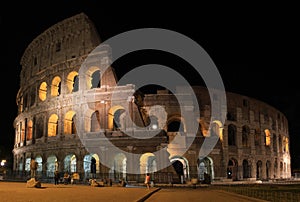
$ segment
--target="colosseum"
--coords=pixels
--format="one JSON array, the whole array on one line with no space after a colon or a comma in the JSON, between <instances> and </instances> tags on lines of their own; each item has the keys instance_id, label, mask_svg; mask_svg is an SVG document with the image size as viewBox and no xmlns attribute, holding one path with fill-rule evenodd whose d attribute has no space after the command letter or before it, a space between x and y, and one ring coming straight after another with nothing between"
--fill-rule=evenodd
<instances>
[{"instance_id":1,"label":"colosseum","mask_svg":"<svg viewBox=\"0 0 300 202\"><path fill-rule=\"evenodd\" d=\"M78 173L82 182L92 177L99 179L109 178L116 181L122 178L134 182L142 182L146 173L151 173L152 179L157 183L184 183L195 177L201 181L207 173L213 182L224 181L247 181L284 179L291 178L288 122L283 113L268 104L253 98L226 91L226 112L224 121L214 119L211 113L212 103L218 103L218 94L210 96L206 87L200 85L192 87L199 104L195 107L193 98L180 85L175 92L167 89L157 89L156 93L144 93L137 90L134 84L119 85L112 65L101 73L101 66L109 65L109 51L98 52L102 59L98 62L85 63L86 59L101 42L97 29L87 15L80 13L55 24L36 37L27 47L21 59L20 88L16 97L18 114L14 121L15 139L13 154L14 158L13 169L17 176L26 177L30 171L30 159L35 159L38 163L37 176L42 179L52 179L55 171L74 173ZM208 155L201 156L200 151L205 141L216 137L217 140ZM200 113L189 113L196 109ZM179 105L178 96L183 99Z\"/></svg>"}]
</instances>

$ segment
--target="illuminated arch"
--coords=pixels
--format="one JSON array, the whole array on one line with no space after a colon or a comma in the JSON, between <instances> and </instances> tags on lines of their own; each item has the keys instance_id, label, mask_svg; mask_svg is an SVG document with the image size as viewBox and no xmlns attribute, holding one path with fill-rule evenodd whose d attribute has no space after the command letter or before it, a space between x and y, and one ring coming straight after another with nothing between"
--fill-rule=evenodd
<instances>
[{"instance_id":1,"label":"illuminated arch","mask_svg":"<svg viewBox=\"0 0 300 202\"><path fill-rule=\"evenodd\" d=\"M189 178L189 164L188 160L184 157L180 156L172 156L171 158L170 156L170 161L172 164L177 174L183 177L184 178L180 180L184 180L184 181ZM183 183L183 181L180 182Z\"/></svg>"},{"instance_id":2,"label":"illuminated arch","mask_svg":"<svg viewBox=\"0 0 300 202\"><path fill-rule=\"evenodd\" d=\"M156 158L154 154L149 152L147 153L143 153L145 154L141 155L140 160L140 174L153 173L157 171Z\"/></svg>"},{"instance_id":3,"label":"illuminated arch","mask_svg":"<svg viewBox=\"0 0 300 202\"><path fill-rule=\"evenodd\" d=\"M78 72L74 71L73 71L69 73L67 77L67 88L69 93L75 92L79 90L79 83Z\"/></svg>"},{"instance_id":4,"label":"illuminated arch","mask_svg":"<svg viewBox=\"0 0 300 202\"><path fill-rule=\"evenodd\" d=\"M83 165L85 176L85 178L89 178L90 177L91 169L91 161L93 157L96 161L96 173L97 175L100 171L100 160L98 155L96 154L87 154L89 155L85 155L83 161Z\"/></svg>"},{"instance_id":5,"label":"illuminated arch","mask_svg":"<svg viewBox=\"0 0 300 202\"><path fill-rule=\"evenodd\" d=\"M56 114L52 114L49 119L48 122L48 137L55 136L57 135L58 118L58 116Z\"/></svg>"},{"instance_id":6,"label":"illuminated arch","mask_svg":"<svg viewBox=\"0 0 300 202\"><path fill-rule=\"evenodd\" d=\"M232 159L229 159L227 166L227 177L228 179L237 180L238 178L238 161L234 158L230 158Z\"/></svg>"},{"instance_id":7,"label":"illuminated arch","mask_svg":"<svg viewBox=\"0 0 300 202\"><path fill-rule=\"evenodd\" d=\"M211 179L215 179L214 178L213 160L210 157L206 157L202 159L198 159L197 161L198 169L198 176L199 180L204 180L204 176L206 176L203 174L207 173L210 177Z\"/></svg>"},{"instance_id":8,"label":"illuminated arch","mask_svg":"<svg viewBox=\"0 0 300 202\"><path fill-rule=\"evenodd\" d=\"M51 96L55 97L60 95L61 91L61 78L58 76L57 76L53 78L51 86Z\"/></svg>"},{"instance_id":9,"label":"illuminated arch","mask_svg":"<svg viewBox=\"0 0 300 202\"><path fill-rule=\"evenodd\" d=\"M42 82L40 85L39 90L39 97L41 101L45 101L47 97L47 83L46 82Z\"/></svg>"},{"instance_id":10,"label":"illuminated arch","mask_svg":"<svg viewBox=\"0 0 300 202\"><path fill-rule=\"evenodd\" d=\"M75 121L76 115L75 111L69 111L65 114L64 125L64 134L69 134L67 135L76 134L76 130Z\"/></svg>"},{"instance_id":11,"label":"illuminated arch","mask_svg":"<svg viewBox=\"0 0 300 202\"><path fill-rule=\"evenodd\" d=\"M64 160L64 172L72 173L77 172L77 159L75 155L74 154L70 154L66 156Z\"/></svg>"},{"instance_id":12,"label":"illuminated arch","mask_svg":"<svg viewBox=\"0 0 300 202\"><path fill-rule=\"evenodd\" d=\"M28 120L27 128L27 132L26 139L28 140L32 140L33 130L32 131L33 123L31 119L29 122Z\"/></svg>"},{"instance_id":13,"label":"illuminated arch","mask_svg":"<svg viewBox=\"0 0 300 202\"><path fill-rule=\"evenodd\" d=\"M125 110L123 106L117 105L115 106L114 106L109 109L108 116L108 129L112 129L111 130L115 127L114 126L115 112L119 110Z\"/></svg>"},{"instance_id":14,"label":"illuminated arch","mask_svg":"<svg viewBox=\"0 0 300 202\"><path fill-rule=\"evenodd\" d=\"M54 172L56 169L57 157L54 155L50 155L47 159L46 174L48 177L52 177L54 176Z\"/></svg>"},{"instance_id":15,"label":"illuminated arch","mask_svg":"<svg viewBox=\"0 0 300 202\"><path fill-rule=\"evenodd\" d=\"M96 66L92 66L85 72L86 80L85 78L86 84L86 89L90 89L94 88L101 87L101 77L100 68Z\"/></svg>"},{"instance_id":16,"label":"illuminated arch","mask_svg":"<svg viewBox=\"0 0 300 202\"><path fill-rule=\"evenodd\" d=\"M221 140L219 141L223 141L223 123L222 125L221 121L217 120L216 120L212 121L212 122L210 126L211 127L208 136L215 135Z\"/></svg>"},{"instance_id":17,"label":"illuminated arch","mask_svg":"<svg viewBox=\"0 0 300 202\"><path fill-rule=\"evenodd\" d=\"M269 129L265 129L264 131L265 135L265 144L266 146L270 146L271 142L271 133Z\"/></svg>"},{"instance_id":18,"label":"illuminated arch","mask_svg":"<svg viewBox=\"0 0 300 202\"><path fill-rule=\"evenodd\" d=\"M117 179L122 179L122 178L126 179L127 165L127 160L126 156L122 153L119 153L115 155L114 160L113 166L114 174L114 178Z\"/></svg>"}]
</instances>

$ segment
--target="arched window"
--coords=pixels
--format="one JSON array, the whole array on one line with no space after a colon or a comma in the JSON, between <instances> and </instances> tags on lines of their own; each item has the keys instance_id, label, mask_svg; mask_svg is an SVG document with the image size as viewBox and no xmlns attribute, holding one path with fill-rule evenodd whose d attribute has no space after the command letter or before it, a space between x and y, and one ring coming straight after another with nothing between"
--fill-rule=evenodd
<instances>
[{"instance_id":1,"label":"arched window","mask_svg":"<svg viewBox=\"0 0 300 202\"><path fill-rule=\"evenodd\" d=\"M64 123L64 133L67 134L71 135L72 134L76 134L76 129L75 120L76 116L75 111L68 111L65 116Z\"/></svg>"},{"instance_id":2,"label":"arched window","mask_svg":"<svg viewBox=\"0 0 300 202\"><path fill-rule=\"evenodd\" d=\"M99 111L95 111L92 115L91 118L91 132L96 132L100 130L100 116Z\"/></svg>"},{"instance_id":3,"label":"arched window","mask_svg":"<svg viewBox=\"0 0 300 202\"><path fill-rule=\"evenodd\" d=\"M78 72L74 71L73 71L69 73L67 77L67 86L69 93L76 92L79 90L79 81Z\"/></svg>"},{"instance_id":4,"label":"arched window","mask_svg":"<svg viewBox=\"0 0 300 202\"><path fill-rule=\"evenodd\" d=\"M91 86L91 88L100 88L100 70L96 70L92 75Z\"/></svg>"},{"instance_id":5,"label":"arched window","mask_svg":"<svg viewBox=\"0 0 300 202\"><path fill-rule=\"evenodd\" d=\"M48 124L48 135L49 137L54 136L58 135L57 134L58 118L59 117L55 114L52 114L49 119Z\"/></svg>"},{"instance_id":6,"label":"arched window","mask_svg":"<svg viewBox=\"0 0 300 202\"><path fill-rule=\"evenodd\" d=\"M269 130L267 129L265 129L264 133L265 131L265 144L266 146L270 146L271 142L271 134Z\"/></svg>"},{"instance_id":7,"label":"arched window","mask_svg":"<svg viewBox=\"0 0 300 202\"><path fill-rule=\"evenodd\" d=\"M168 130L166 131L171 132L183 132L184 130L184 128L182 122L179 120L174 120L168 124Z\"/></svg>"},{"instance_id":8,"label":"arched window","mask_svg":"<svg viewBox=\"0 0 300 202\"><path fill-rule=\"evenodd\" d=\"M57 76L52 80L51 91L51 96L55 97L60 95L61 93L61 78Z\"/></svg>"},{"instance_id":9,"label":"arched window","mask_svg":"<svg viewBox=\"0 0 300 202\"><path fill-rule=\"evenodd\" d=\"M237 145L236 144L236 126L232 124L228 125L228 145L233 146Z\"/></svg>"},{"instance_id":10,"label":"arched window","mask_svg":"<svg viewBox=\"0 0 300 202\"><path fill-rule=\"evenodd\" d=\"M41 101L42 101L46 100L47 94L47 83L46 82L42 82L40 85L39 92L39 97Z\"/></svg>"},{"instance_id":11,"label":"arched window","mask_svg":"<svg viewBox=\"0 0 300 202\"><path fill-rule=\"evenodd\" d=\"M32 131L33 123L30 119L30 121L28 121L27 128L27 134L26 139L28 140L32 140Z\"/></svg>"}]
</instances>

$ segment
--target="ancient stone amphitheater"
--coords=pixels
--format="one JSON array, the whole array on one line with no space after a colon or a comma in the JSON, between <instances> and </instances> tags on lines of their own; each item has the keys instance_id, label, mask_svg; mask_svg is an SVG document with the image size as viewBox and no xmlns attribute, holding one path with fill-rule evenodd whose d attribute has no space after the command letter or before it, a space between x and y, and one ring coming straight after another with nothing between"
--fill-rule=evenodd
<instances>
[{"instance_id":1,"label":"ancient stone amphitheater","mask_svg":"<svg viewBox=\"0 0 300 202\"><path fill-rule=\"evenodd\" d=\"M179 87L177 92L159 89L156 94L144 94L136 90L134 84L118 85L113 67L109 66L103 73L100 67L109 64L109 51L98 52L94 55L102 56L100 62L83 63L90 53L102 42L93 23L83 12L53 25L42 33L29 44L21 59L20 88L16 97L18 114L14 121L15 133L15 142L13 151L14 159L13 169L17 176L27 176L30 171L29 164L32 157L38 162L38 177L52 180L55 170L61 172L78 173L82 181L89 179L94 172L97 179L109 178L113 180L124 178L129 181L142 182L145 173L151 173L153 180L158 183L184 183L193 178L203 179L207 173L213 181L263 180L287 178L291 177L290 162L288 123L283 113L265 103L247 96L226 92L226 121L215 120L211 115L211 104L218 101L218 96L212 96L212 102L206 87L197 86L193 88L199 104L199 116L181 116L194 109L194 100ZM218 138L208 155L200 157L199 152L204 141L213 137ZM175 95L184 97L180 107Z\"/></svg>"}]
</instances>

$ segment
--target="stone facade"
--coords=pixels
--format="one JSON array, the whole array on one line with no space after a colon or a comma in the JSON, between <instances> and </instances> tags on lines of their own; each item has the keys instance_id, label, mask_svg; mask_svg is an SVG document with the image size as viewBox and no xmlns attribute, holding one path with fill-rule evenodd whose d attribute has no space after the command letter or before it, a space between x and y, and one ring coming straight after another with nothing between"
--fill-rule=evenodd
<instances>
[{"instance_id":1,"label":"stone facade","mask_svg":"<svg viewBox=\"0 0 300 202\"><path fill-rule=\"evenodd\" d=\"M25 51L21 60L20 89L17 95L18 115L14 122L15 131L14 160L13 170L21 175L29 171L30 158L34 158L39 163L38 176L45 178L52 178L55 170L72 173L79 173L82 179L91 178L92 157L96 160L96 177L117 180L121 178L131 181L142 181L146 172L151 172L156 182L185 181L195 178L203 180L205 173L209 174L214 181L227 179L231 180L270 179L291 178L289 145L288 122L284 115L272 106L258 100L234 93L226 92L227 105L227 115L225 123L211 116L211 103L219 103L216 95L211 102L207 87L193 86L197 101L200 116L182 116L194 110L195 100L179 86L176 91L171 93L167 90L158 90L156 94L144 94L136 92L134 84L118 86L113 67L109 67L102 73L100 67L109 65L109 51L104 50L96 53L94 58L101 58L100 62L85 62L92 52L101 42L95 27L86 15L82 13L57 23L48 29L32 41ZM205 140L214 137L219 137L209 156L199 158L199 152ZM183 97L183 102L178 103L177 96Z\"/></svg>"}]
</instances>

